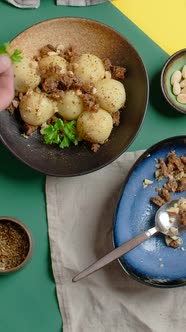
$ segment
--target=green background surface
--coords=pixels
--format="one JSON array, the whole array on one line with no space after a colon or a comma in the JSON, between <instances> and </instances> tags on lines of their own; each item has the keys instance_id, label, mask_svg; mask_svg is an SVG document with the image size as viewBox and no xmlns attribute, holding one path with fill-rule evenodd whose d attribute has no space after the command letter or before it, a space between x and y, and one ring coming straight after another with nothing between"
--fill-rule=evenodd
<instances>
[{"instance_id":1,"label":"green background surface","mask_svg":"<svg viewBox=\"0 0 186 332\"><path fill-rule=\"evenodd\" d=\"M34 243L34 253L31 262L21 271L11 275L0 276L0 332L43 332L61 332L62 321L57 302L55 285L52 273L48 237L45 197L45 176L30 169L15 158L4 146L0 143L0 216L8 215L19 219L29 227L33 235ZM5 2L0 2L0 44L10 40L23 30L35 23L51 18L67 16L78 16L97 20L109 25L129 39L138 51L144 61L148 72L150 83L150 94L149 105L143 125L140 132L130 147L128 151L147 148L158 141L168 137L185 134L186 117L170 108L163 98L160 87L160 70L169 56L164 52L110 3L87 7L72 7L56 6L54 0L42 0L39 9L18 9Z\"/></svg>"}]
</instances>

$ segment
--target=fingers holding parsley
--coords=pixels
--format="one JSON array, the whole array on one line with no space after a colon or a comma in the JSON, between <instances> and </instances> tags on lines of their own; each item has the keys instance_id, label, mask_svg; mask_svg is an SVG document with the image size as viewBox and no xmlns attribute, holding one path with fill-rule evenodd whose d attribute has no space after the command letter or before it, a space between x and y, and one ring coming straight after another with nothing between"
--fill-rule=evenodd
<instances>
[{"instance_id":1,"label":"fingers holding parsley","mask_svg":"<svg viewBox=\"0 0 186 332\"><path fill-rule=\"evenodd\" d=\"M14 96L14 82L13 69L9 57L2 55L0 55L0 111L6 109L11 102Z\"/></svg>"},{"instance_id":2,"label":"fingers holding parsley","mask_svg":"<svg viewBox=\"0 0 186 332\"><path fill-rule=\"evenodd\" d=\"M4 44L0 46L0 111L6 109L11 102L14 96L14 79L12 63L21 60L20 52L22 51L16 50L11 54L9 54L9 43L4 43Z\"/></svg>"},{"instance_id":3,"label":"fingers holding parsley","mask_svg":"<svg viewBox=\"0 0 186 332\"><path fill-rule=\"evenodd\" d=\"M10 59L12 63L19 62L22 60L22 56L21 55L22 51L17 49L12 53L9 51L10 47L10 42L6 42L1 45L0 46L0 55L7 55Z\"/></svg>"}]
</instances>

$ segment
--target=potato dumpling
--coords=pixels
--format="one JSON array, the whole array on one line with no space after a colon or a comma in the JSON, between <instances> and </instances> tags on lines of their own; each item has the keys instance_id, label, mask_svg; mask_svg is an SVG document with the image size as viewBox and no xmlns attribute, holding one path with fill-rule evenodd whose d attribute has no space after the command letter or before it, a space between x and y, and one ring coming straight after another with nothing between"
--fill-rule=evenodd
<instances>
[{"instance_id":1,"label":"potato dumpling","mask_svg":"<svg viewBox=\"0 0 186 332\"><path fill-rule=\"evenodd\" d=\"M19 105L19 109L21 117L23 121L31 125L38 126L45 122L55 113L56 109L55 102L46 97L45 93L40 93L31 91L24 95L21 100Z\"/></svg>"},{"instance_id":2,"label":"potato dumpling","mask_svg":"<svg viewBox=\"0 0 186 332\"><path fill-rule=\"evenodd\" d=\"M81 82L86 83L93 83L97 81L98 80L103 78L105 74L105 69L102 60L98 57L92 54L82 54L77 58L75 59L74 68L74 72L77 77Z\"/></svg>"},{"instance_id":3,"label":"potato dumpling","mask_svg":"<svg viewBox=\"0 0 186 332\"><path fill-rule=\"evenodd\" d=\"M28 89L32 89L36 88L39 84L41 79L39 75L38 68L38 64L36 61L26 57L24 57L21 61L13 64L15 86L15 89L19 92L23 92L23 93L27 92Z\"/></svg>"},{"instance_id":4,"label":"potato dumpling","mask_svg":"<svg viewBox=\"0 0 186 332\"><path fill-rule=\"evenodd\" d=\"M121 82L113 79L106 79L100 80L95 83L96 93L96 99L101 108L105 109L106 110L111 113L113 113L117 111L124 106L126 99L126 94L124 86Z\"/></svg>"},{"instance_id":5,"label":"potato dumpling","mask_svg":"<svg viewBox=\"0 0 186 332\"><path fill-rule=\"evenodd\" d=\"M83 103L81 97L77 96L74 90L69 90L67 91L66 91L64 96L62 100L58 103L57 108L58 106L58 112L64 119L69 120L73 120L77 119L80 114L83 110Z\"/></svg>"},{"instance_id":6,"label":"potato dumpling","mask_svg":"<svg viewBox=\"0 0 186 332\"><path fill-rule=\"evenodd\" d=\"M67 68L68 62L62 57L58 55L49 55L51 56L46 56L42 58L39 62L39 68L41 72L41 73L47 71L52 66L59 66L61 69L61 74L63 74L67 72Z\"/></svg>"},{"instance_id":7,"label":"potato dumpling","mask_svg":"<svg viewBox=\"0 0 186 332\"><path fill-rule=\"evenodd\" d=\"M90 111L86 111L81 113L77 120L77 131L80 137L83 139L92 143L96 143L103 144L108 138L112 130L113 126L113 121L111 115L106 111L102 109L100 109L96 112Z\"/></svg>"}]
</instances>

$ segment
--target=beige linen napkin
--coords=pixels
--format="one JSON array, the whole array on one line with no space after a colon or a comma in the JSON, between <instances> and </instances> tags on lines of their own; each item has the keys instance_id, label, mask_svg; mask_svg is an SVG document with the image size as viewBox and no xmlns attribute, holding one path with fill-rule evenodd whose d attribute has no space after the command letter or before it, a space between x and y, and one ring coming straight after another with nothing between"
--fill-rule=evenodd
<instances>
[{"instance_id":1,"label":"beige linen napkin","mask_svg":"<svg viewBox=\"0 0 186 332\"><path fill-rule=\"evenodd\" d=\"M46 177L46 192L49 238L53 272L56 284L58 301L63 320L63 332L70 332L184 332L186 324L186 312L184 308L186 301L186 288L162 289L155 288L141 284L128 277L116 261L88 277L76 283L72 283L72 278L88 265L104 255L112 249L112 233L113 217L121 188L124 180L131 166L142 151L133 152L127 152L111 164L104 168L91 174L69 178Z\"/></svg>"}]
</instances>

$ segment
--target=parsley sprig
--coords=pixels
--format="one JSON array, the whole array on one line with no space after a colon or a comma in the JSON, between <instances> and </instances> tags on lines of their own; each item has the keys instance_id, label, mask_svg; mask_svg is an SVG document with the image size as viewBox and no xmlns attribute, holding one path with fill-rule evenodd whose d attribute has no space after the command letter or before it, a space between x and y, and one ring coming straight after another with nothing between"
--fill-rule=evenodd
<instances>
[{"instance_id":1,"label":"parsley sprig","mask_svg":"<svg viewBox=\"0 0 186 332\"><path fill-rule=\"evenodd\" d=\"M62 119L58 118L57 118L54 125L51 124L43 130L44 136L44 140L46 144L56 144L61 148L63 149L70 146L71 143L77 144L76 124L76 121L74 120L64 123Z\"/></svg>"},{"instance_id":2,"label":"parsley sprig","mask_svg":"<svg viewBox=\"0 0 186 332\"><path fill-rule=\"evenodd\" d=\"M0 55L6 54L7 55L10 57L12 63L19 62L22 60L22 56L21 55L22 51L17 49L16 49L11 55L9 51L10 43L8 42L6 42L1 45L0 46Z\"/></svg>"}]
</instances>

